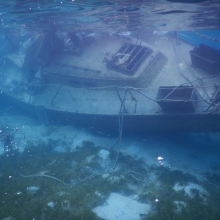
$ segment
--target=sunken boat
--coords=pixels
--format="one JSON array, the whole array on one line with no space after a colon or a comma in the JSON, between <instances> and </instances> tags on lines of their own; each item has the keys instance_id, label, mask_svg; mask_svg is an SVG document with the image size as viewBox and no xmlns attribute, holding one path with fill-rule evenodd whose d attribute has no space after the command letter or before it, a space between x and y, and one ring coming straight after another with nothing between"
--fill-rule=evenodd
<instances>
[{"instance_id":1,"label":"sunken boat","mask_svg":"<svg viewBox=\"0 0 220 220\"><path fill-rule=\"evenodd\" d=\"M174 131L220 131L220 111L219 107L220 101L220 51L215 48L202 44L196 46L181 38L181 33L171 32L160 33L152 32L141 38L139 34L131 35L116 33L106 33L45 31L41 33L27 33L21 36L5 35L6 45L1 47L1 78L0 85L2 101L10 101L25 110L35 115L40 122L45 123L55 122L79 125L83 127L94 129L102 129L110 131L136 133L134 132Z\"/></svg>"}]
</instances>

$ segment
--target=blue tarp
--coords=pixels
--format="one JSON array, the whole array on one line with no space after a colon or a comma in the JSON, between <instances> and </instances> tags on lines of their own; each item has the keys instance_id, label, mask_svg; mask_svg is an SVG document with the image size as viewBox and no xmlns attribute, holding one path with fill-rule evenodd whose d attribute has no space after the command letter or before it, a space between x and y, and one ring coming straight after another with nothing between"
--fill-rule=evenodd
<instances>
[{"instance_id":1,"label":"blue tarp","mask_svg":"<svg viewBox=\"0 0 220 220\"><path fill-rule=\"evenodd\" d=\"M184 31L178 32L178 34L179 38L180 38L196 46L197 46L202 43L209 46L214 48L220 50L220 29L216 29L218 30L202 30L188 31Z\"/></svg>"}]
</instances>

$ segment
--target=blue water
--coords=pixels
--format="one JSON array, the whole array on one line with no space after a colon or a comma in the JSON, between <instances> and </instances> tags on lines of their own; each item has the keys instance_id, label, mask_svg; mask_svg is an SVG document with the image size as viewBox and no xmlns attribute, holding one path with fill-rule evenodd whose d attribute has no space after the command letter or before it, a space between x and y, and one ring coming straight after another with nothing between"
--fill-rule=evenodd
<instances>
[{"instance_id":1,"label":"blue water","mask_svg":"<svg viewBox=\"0 0 220 220\"><path fill-rule=\"evenodd\" d=\"M136 220L141 219L152 220L156 219L163 220L179 219L184 220L220 220L220 147L220 132L166 132L166 124L163 131L126 133L122 121L123 117L118 118L119 125L111 127L111 123L102 129L96 129L97 125L82 123L65 120L65 115L53 117L53 121L47 120L47 116L42 106L36 106L33 112L28 111L31 104L31 99L28 105L22 108L22 99L18 90L19 101L0 95L0 219L8 220L27 219L75 219ZM4 82L4 74L6 70L15 79L19 77L19 70L23 68L32 71L38 68L37 62L45 64L48 54L52 56L59 51L60 41L53 41L52 33L43 46L39 43L34 51L39 51L42 61L35 58L32 52L27 57L29 66L18 67L23 61L18 59L13 61L18 63L17 70L12 69L11 55L16 54L15 58L22 56L29 49L21 50L23 42L42 33L50 33L55 32L61 35L70 30L77 34L71 37L99 34L104 37L106 33L121 36L138 36L142 33L154 32L166 39L167 35L175 36L175 31L179 38L197 47L202 43L220 51L220 23L219 9L220 5L218 1L195 1L184 3L180 1L88 1L21 1L1 2L0 9L1 26L0 35L0 82ZM36 89L39 85L37 80L34 88L28 87L30 74L28 70L21 88L26 88L32 94L41 96L41 90ZM81 44L80 38L75 38L77 45ZM53 49L52 55L47 51L48 47ZM12 89L17 86L14 81L10 86ZM90 45L88 37L84 48ZM54 93L52 101L57 97ZM39 49L45 47L45 52ZM12 90L8 89L9 95Z\"/></svg>"}]
</instances>

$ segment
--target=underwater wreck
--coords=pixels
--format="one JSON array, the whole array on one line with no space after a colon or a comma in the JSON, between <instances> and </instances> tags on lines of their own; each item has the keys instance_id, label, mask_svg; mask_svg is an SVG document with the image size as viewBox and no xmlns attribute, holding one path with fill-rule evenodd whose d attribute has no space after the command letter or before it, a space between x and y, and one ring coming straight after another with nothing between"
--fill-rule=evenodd
<instances>
[{"instance_id":1,"label":"underwater wreck","mask_svg":"<svg viewBox=\"0 0 220 220\"><path fill-rule=\"evenodd\" d=\"M102 129L112 131L134 132L175 131L220 131L220 114L219 110L220 96L220 51L204 44L197 47L179 38L177 33L172 32L159 35L153 32L145 40L135 36L126 36L114 33L66 32L44 31L46 32L31 34L27 33L22 36L5 36L8 44L0 49L2 78L0 83L1 101L9 100L37 117L40 122L47 123L51 122L70 123L93 129Z\"/></svg>"}]
</instances>

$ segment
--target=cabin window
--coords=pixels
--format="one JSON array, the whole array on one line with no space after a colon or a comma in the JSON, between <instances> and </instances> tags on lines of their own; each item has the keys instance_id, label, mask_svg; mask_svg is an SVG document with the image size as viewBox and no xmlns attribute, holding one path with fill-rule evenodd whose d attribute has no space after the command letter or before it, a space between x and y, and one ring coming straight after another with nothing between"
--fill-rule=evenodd
<instances>
[{"instance_id":1,"label":"cabin window","mask_svg":"<svg viewBox=\"0 0 220 220\"><path fill-rule=\"evenodd\" d=\"M92 82L84 82L84 86L87 87L96 87L98 85L96 83Z\"/></svg>"},{"instance_id":2,"label":"cabin window","mask_svg":"<svg viewBox=\"0 0 220 220\"><path fill-rule=\"evenodd\" d=\"M82 87L80 82L76 80L69 80L69 84L73 87L80 88Z\"/></svg>"}]
</instances>

